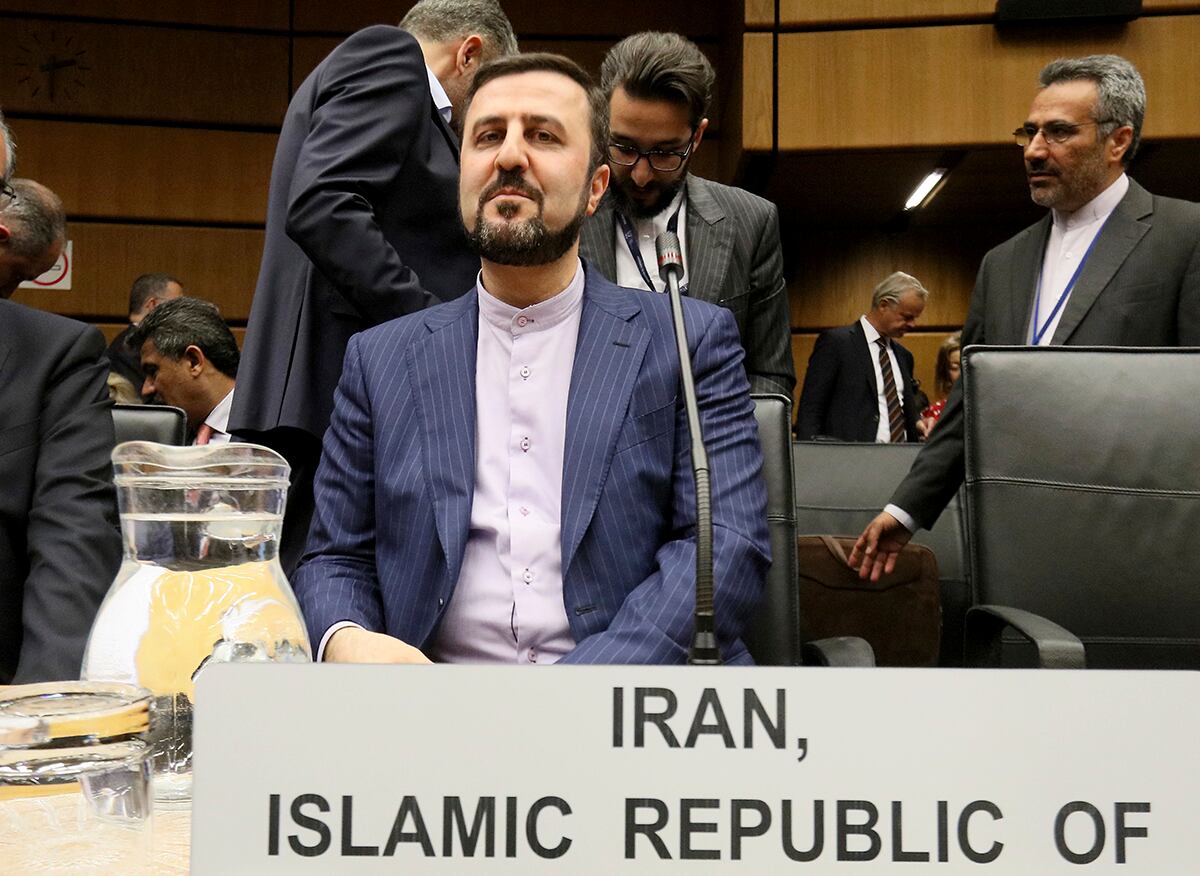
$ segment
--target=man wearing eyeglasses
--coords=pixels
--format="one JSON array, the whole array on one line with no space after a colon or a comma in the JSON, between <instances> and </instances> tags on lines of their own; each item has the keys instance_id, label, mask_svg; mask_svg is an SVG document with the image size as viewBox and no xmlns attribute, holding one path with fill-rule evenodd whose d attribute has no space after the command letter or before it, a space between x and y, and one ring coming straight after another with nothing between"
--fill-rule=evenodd
<instances>
[{"instance_id":1,"label":"man wearing eyeglasses","mask_svg":"<svg viewBox=\"0 0 1200 876\"><path fill-rule=\"evenodd\" d=\"M1132 64L1114 55L1055 60L1043 69L1028 118L1013 133L1023 152L1031 199L1052 211L1042 220L988 253L981 264L962 340L964 347L973 344L1116 346L1144 347L1200 345L1200 204L1151 195L1124 173L1138 147L1145 108L1144 82ZM939 424L885 509L864 530L849 559L864 578L892 571L898 552L917 528L931 527L964 480L962 382L952 390Z\"/></svg>"},{"instance_id":2,"label":"man wearing eyeglasses","mask_svg":"<svg viewBox=\"0 0 1200 876\"><path fill-rule=\"evenodd\" d=\"M795 379L791 354L789 313L775 205L755 195L688 174L688 166L704 135L715 77L711 64L693 43L676 34L647 32L626 38L611 49L601 67L602 88L609 100L611 133L608 153L612 184L595 214L583 225L580 253L611 281L626 287L666 291L658 273L654 240L667 229L678 234L685 262L684 292L689 296L721 305L733 311L746 354L745 365L752 392L778 392L791 397Z\"/></svg>"}]
</instances>

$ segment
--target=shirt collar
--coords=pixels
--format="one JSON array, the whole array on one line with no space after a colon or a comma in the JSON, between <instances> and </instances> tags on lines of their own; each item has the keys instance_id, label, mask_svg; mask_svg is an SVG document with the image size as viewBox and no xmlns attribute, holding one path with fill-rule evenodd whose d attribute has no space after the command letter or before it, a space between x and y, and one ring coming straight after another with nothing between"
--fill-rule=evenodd
<instances>
[{"instance_id":1,"label":"shirt collar","mask_svg":"<svg viewBox=\"0 0 1200 876\"><path fill-rule=\"evenodd\" d=\"M874 326L870 322L864 314L860 318L860 323L863 329L869 344L873 346L876 345L878 339L882 336Z\"/></svg>"},{"instance_id":2,"label":"shirt collar","mask_svg":"<svg viewBox=\"0 0 1200 876\"><path fill-rule=\"evenodd\" d=\"M563 321L581 308L584 283L584 274L581 262L577 260L576 272L567 287L550 298L524 308L518 308L502 301L489 293L483 285L481 271L477 279L477 286L480 314L488 322L496 327L507 331L511 330L513 322L519 317L525 318L528 326L524 332L550 329Z\"/></svg>"},{"instance_id":3,"label":"shirt collar","mask_svg":"<svg viewBox=\"0 0 1200 876\"><path fill-rule=\"evenodd\" d=\"M1062 230L1067 231L1096 222L1103 221L1113 212L1128 191L1129 179L1123 172L1112 184L1090 201L1069 215L1063 214L1056 210L1052 211L1054 224Z\"/></svg>"},{"instance_id":4,"label":"shirt collar","mask_svg":"<svg viewBox=\"0 0 1200 876\"><path fill-rule=\"evenodd\" d=\"M221 401L213 408L205 419L205 423L218 432L224 433L228 432L227 426L232 404L234 391L232 388Z\"/></svg>"},{"instance_id":5,"label":"shirt collar","mask_svg":"<svg viewBox=\"0 0 1200 876\"><path fill-rule=\"evenodd\" d=\"M452 103L443 87L431 69L427 66L430 94L436 108L445 122L450 123L452 111Z\"/></svg>"}]
</instances>

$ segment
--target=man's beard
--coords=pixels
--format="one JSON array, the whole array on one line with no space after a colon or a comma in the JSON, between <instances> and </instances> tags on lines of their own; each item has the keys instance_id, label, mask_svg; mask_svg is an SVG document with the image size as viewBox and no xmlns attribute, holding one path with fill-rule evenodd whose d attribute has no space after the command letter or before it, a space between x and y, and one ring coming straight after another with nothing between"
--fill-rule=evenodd
<instances>
[{"instance_id":1,"label":"man's beard","mask_svg":"<svg viewBox=\"0 0 1200 876\"><path fill-rule=\"evenodd\" d=\"M577 241L582 224L586 216L589 188L584 187L577 212L560 230L550 230L544 220L544 194L525 184L520 170L501 170L496 181L480 194L473 230L467 230L468 241L473 251L483 259L497 264L522 267L549 264L562 257ZM484 217L484 209L488 201L503 188L509 188L533 200L537 206L537 216L518 222L491 222ZM500 203L496 208L503 220L513 216L520 208L516 204Z\"/></svg>"},{"instance_id":2,"label":"man's beard","mask_svg":"<svg viewBox=\"0 0 1200 876\"><path fill-rule=\"evenodd\" d=\"M681 173L677 179L661 187L657 197L647 205L630 198L625 189L626 185L633 186L633 180L628 177L621 179L614 177L610 186L616 208L625 216L636 219L651 218L660 214L670 205L686 181L687 173Z\"/></svg>"}]
</instances>

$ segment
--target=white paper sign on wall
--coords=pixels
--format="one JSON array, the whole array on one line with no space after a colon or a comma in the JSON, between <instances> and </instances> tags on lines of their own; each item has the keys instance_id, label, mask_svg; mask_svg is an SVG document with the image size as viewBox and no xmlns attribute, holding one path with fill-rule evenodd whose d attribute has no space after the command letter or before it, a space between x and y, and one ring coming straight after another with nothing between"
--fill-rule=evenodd
<instances>
[{"instance_id":1,"label":"white paper sign on wall","mask_svg":"<svg viewBox=\"0 0 1200 876\"><path fill-rule=\"evenodd\" d=\"M61 255L52 267L35 279L21 283L18 288L23 289L54 290L70 290L72 286L73 260L73 242L68 239Z\"/></svg>"}]
</instances>

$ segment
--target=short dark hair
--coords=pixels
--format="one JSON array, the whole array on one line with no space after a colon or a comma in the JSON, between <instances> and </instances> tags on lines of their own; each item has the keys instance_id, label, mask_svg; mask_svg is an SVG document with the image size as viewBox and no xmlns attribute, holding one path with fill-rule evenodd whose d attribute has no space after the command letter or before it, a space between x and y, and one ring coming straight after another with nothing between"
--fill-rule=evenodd
<instances>
[{"instance_id":1,"label":"short dark hair","mask_svg":"<svg viewBox=\"0 0 1200 876\"><path fill-rule=\"evenodd\" d=\"M222 373L231 378L236 378L240 357L235 338L213 303L196 298L180 297L161 303L129 334L128 347L138 354L146 341L152 341L161 355L176 361L182 358L187 348L193 345L199 348L210 362Z\"/></svg>"},{"instance_id":2,"label":"short dark hair","mask_svg":"<svg viewBox=\"0 0 1200 876\"><path fill-rule=\"evenodd\" d=\"M1131 126L1133 133L1129 147L1122 156L1122 163L1126 165L1133 159L1140 145L1146 102L1144 82L1134 65L1123 57L1109 54L1087 56L1079 58L1059 58L1046 65L1039 74L1039 83L1042 88L1061 82L1083 80L1093 82L1097 87L1098 95L1095 112L1099 137L1105 138L1120 126Z\"/></svg>"},{"instance_id":3,"label":"short dark hair","mask_svg":"<svg viewBox=\"0 0 1200 876\"><path fill-rule=\"evenodd\" d=\"M147 273L139 276L134 282L131 288L129 300L129 314L136 313L143 309L149 299L158 296L164 292L169 283L174 283L182 287L182 283L174 276L164 273Z\"/></svg>"},{"instance_id":4,"label":"short dark hair","mask_svg":"<svg viewBox=\"0 0 1200 876\"><path fill-rule=\"evenodd\" d=\"M590 174L604 161L609 137L607 100L586 71L575 62L564 56L550 53L526 53L505 57L488 62L480 68L468 90L463 111L464 120L475 95L481 87L488 82L502 77L532 72L548 72L557 73L570 79L584 89L589 107L591 142Z\"/></svg>"},{"instance_id":5,"label":"short dark hair","mask_svg":"<svg viewBox=\"0 0 1200 876\"><path fill-rule=\"evenodd\" d=\"M604 59L601 69L601 87L607 101L617 86L621 86L632 98L647 100L663 100L684 104L688 107L691 127L697 127L706 114L712 99L716 75L710 62L694 43L678 34L648 31L629 36L612 47Z\"/></svg>"},{"instance_id":6,"label":"short dark hair","mask_svg":"<svg viewBox=\"0 0 1200 876\"><path fill-rule=\"evenodd\" d=\"M518 53L517 40L509 20L496 0L419 0L400 21L400 27L416 36L437 42L460 39L477 32L484 40L483 58L502 57Z\"/></svg>"},{"instance_id":7,"label":"short dark hair","mask_svg":"<svg viewBox=\"0 0 1200 876\"><path fill-rule=\"evenodd\" d=\"M18 178L12 180L11 184L16 196L3 212L4 220L12 226L13 233L8 245L14 253L24 258L38 259L56 243L66 241L66 220L62 201L53 191L41 184L29 179Z\"/></svg>"}]
</instances>

